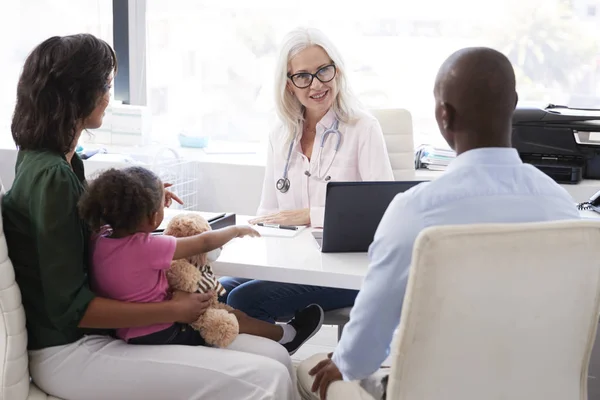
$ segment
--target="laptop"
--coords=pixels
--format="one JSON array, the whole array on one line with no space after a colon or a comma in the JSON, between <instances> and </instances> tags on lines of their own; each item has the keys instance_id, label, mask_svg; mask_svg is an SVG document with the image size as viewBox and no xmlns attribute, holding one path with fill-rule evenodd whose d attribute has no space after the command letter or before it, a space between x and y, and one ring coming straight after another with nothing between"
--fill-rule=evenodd
<instances>
[{"instance_id":1,"label":"laptop","mask_svg":"<svg viewBox=\"0 0 600 400\"><path fill-rule=\"evenodd\" d=\"M423 181L387 181L385 182L329 182L327 186L323 231L315 231L313 235L324 253L343 252L366 252L372 242L377 228L387 208L395 196L423 182Z\"/></svg>"}]
</instances>

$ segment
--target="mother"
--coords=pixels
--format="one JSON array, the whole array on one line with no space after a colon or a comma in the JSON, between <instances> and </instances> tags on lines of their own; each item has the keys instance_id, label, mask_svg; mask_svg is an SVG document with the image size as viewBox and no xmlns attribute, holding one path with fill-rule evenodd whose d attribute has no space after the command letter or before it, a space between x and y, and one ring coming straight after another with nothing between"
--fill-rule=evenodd
<instances>
[{"instance_id":1,"label":"mother","mask_svg":"<svg viewBox=\"0 0 600 400\"><path fill-rule=\"evenodd\" d=\"M51 395L66 399L193 399L220 398L243 399L294 399L297 394L291 372L291 361L285 349L277 343L258 337L240 335L228 350L200 347L160 346L154 347L129 345L108 335L108 330L175 322L190 323L207 308L208 295L180 295L167 302L148 304L125 303L98 297L90 290L87 273L89 232L77 212L77 203L85 188L83 163L74 151L82 130L100 127L109 100L112 77L116 70L116 56L108 44L90 35L51 37L36 47L26 60L18 86L16 107L12 124L12 134L19 151L13 186L3 199L3 219L10 257L14 265L26 312L31 375L36 385Z\"/></svg>"},{"instance_id":2,"label":"mother","mask_svg":"<svg viewBox=\"0 0 600 400\"><path fill-rule=\"evenodd\" d=\"M261 202L258 212L260 217L252 221L279 224L323 226L326 185L330 181L390 181L394 179L381 127L375 118L362 109L347 85L345 66L337 49L324 34L315 29L297 29L288 34L281 49L276 75L276 105L280 124L270 135L267 162ZM353 305L357 291L233 278L224 278L220 281L228 291L227 303L254 317L269 321L292 316L294 312L316 302L326 311Z\"/></svg>"}]
</instances>

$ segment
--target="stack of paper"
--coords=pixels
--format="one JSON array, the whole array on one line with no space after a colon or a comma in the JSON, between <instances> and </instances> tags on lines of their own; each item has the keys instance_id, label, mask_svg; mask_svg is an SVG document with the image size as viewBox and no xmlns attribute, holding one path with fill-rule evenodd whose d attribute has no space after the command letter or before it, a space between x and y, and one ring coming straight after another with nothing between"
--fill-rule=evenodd
<instances>
[{"instance_id":1,"label":"stack of paper","mask_svg":"<svg viewBox=\"0 0 600 400\"><path fill-rule=\"evenodd\" d=\"M440 148L428 145L423 145L418 148L416 153L417 163L416 163L419 168L424 168L432 170L445 170L449 163L457 156L453 150L449 149Z\"/></svg>"}]
</instances>

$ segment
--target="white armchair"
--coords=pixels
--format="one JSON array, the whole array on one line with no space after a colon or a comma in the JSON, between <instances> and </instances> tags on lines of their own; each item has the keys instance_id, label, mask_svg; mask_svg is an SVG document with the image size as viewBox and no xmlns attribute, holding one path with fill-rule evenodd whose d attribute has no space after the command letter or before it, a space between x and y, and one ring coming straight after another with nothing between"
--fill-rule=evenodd
<instances>
[{"instance_id":1,"label":"white armchair","mask_svg":"<svg viewBox=\"0 0 600 400\"><path fill-rule=\"evenodd\" d=\"M600 311L600 221L580 220L544 223L469 225L428 228L419 235L413 251L413 260L398 333L393 349L387 400L437 400L441 398L469 400L492 399L560 400L567 399L587 400L588 368ZM334 395L335 391L349 391L357 398L364 398L365 393L356 383L338 382L331 386L329 400L343 399ZM298 367L299 385L305 389L313 382L306 372L320 359L314 357Z\"/></svg>"},{"instance_id":2,"label":"white armchair","mask_svg":"<svg viewBox=\"0 0 600 400\"><path fill-rule=\"evenodd\" d=\"M394 176L395 181L411 180L415 180L414 153L414 144L412 118L410 112L404 109L374 109L370 111L372 115L376 117L381 126ZM334 325L338 326L338 339L340 338L345 324L349 321L350 307L330 311L325 313L324 323L328 325Z\"/></svg>"},{"instance_id":3,"label":"white armchair","mask_svg":"<svg viewBox=\"0 0 600 400\"><path fill-rule=\"evenodd\" d=\"M27 336L25 324L25 315L21 300L20 291L15 281L14 269L8 257L8 250L3 231L3 225L1 215L1 202L4 191L0 180L0 317L0 400L61 400L45 394L31 382L28 369Z\"/></svg>"},{"instance_id":4,"label":"white armchair","mask_svg":"<svg viewBox=\"0 0 600 400\"><path fill-rule=\"evenodd\" d=\"M412 116L409 111L405 109L374 109L370 110L371 114L377 118L381 126L393 172L396 181L411 180L415 179L415 173L414 154L415 150L414 145Z\"/></svg>"}]
</instances>

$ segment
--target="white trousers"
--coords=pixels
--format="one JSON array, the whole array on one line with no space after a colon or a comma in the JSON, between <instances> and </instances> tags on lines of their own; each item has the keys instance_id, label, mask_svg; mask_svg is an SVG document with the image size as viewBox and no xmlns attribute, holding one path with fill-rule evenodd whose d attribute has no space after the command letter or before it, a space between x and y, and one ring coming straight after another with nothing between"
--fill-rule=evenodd
<instances>
[{"instance_id":1,"label":"white trousers","mask_svg":"<svg viewBox=\"0 0 600 400\"><path fill-rule=\"evenodd\" d=\"M282 345L265 338L241 334L227 349L171 345L150 346L130 345L120 340L104 336L87 336L74 343L30 352L30 372L35 384L48 394L67 400L195 400L204 399L217 400L221 399L244 400L296 400L298 396L294 369L289 355Z\"/></svg>"},{"instance_id":2,"label":"white trousers","mask_svg":"<svg viewBox=\"0 0 600 400\"><path fill-rule=\"evenodd\" d=\"M382 400L384 389L381 383L382 378L390 373L388 369L381 369L373 375L363 380L350 382L344 381L338 381L331 383L327 391L327 400ZM309 375L309 371L321 361L327 359L327 354L316 354L300 363L297 370L299 390L302 400L320 400L319 394L311 391L314 378Z\"/></svg>"}]
</instances>

